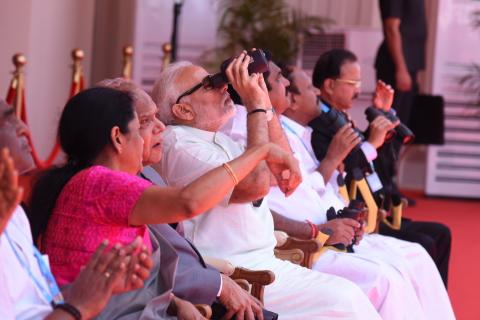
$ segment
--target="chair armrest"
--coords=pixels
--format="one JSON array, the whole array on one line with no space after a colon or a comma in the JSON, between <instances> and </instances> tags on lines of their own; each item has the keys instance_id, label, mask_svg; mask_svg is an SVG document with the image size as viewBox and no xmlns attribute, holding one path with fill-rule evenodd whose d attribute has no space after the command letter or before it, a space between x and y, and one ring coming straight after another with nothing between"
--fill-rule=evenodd
<instances>
[{"instance_id":1,"label":"chair armrest","mask_svg":"<svg viewBox=\"0 0 480 320\"><path fill-rule=\"evenodd\" d=\"M294 249L287 249L283 250L277 249L274 250L275 254L276 257L282 260L289 261L298 265L302 265L303 262L305 257L304 252L300 249L296 248Z\"/></svg>"},{"instance_id":2,"label":"chair armrest","mask_svg":"<svg viewBox=\"0 0 480 320\"><path fill-rule=\"evenodd\" d=\"M195 307L199 312L201 315L207 319L211 319L212 315L212 310L210 306L205 304L196 304Z\"/></svg>"},{"instance_id":3,"label":"chair armrest","mask_svg":"<svg viewBox=\"0 0 480 320\"><path fill-rule=\"evenodd\" d=\"M268 270L259 270L255 271L240 267L235 267L227 260L209 257L204 257L204 261L208 264L218 269L221 273L226 275L235 280L244 280L238 283L242 288L250 292L256 298L263 302L263 298L264 286L270 284L274 281L275 277L274 273ZM247 283L247 286L244 284Z\"/></svg>"},{"instance_id":4,"label":"chair armrest","mask_svg":"<svg viewBox=\"0 0 480 320\"><path fill-rule=\"evenodd\" d=\"M247 281L247 282L251 284L251 289L250 293L259 300L263 303L264 286L271 284L275 279L274 273L269 270L259 270L255 271L240 267L236 267L234 273L230 277L235 280L238 279L243 279Z\"/></svg>"},{"instance_id":5,"label":"chair armrest","mask_svg":"<svg viewBox=\"0 0 480 320\"><path fill-rule=\"evenodd\" d=\"M304 256L303 260L300 265L307 268L311 268L313 263L313 255L321 249L323 245L319 240L315 239L307 240L303 240L291 237L288 237L285 243L280 247L276 247L276 251L282 250L286 250L299 249L303 252Z\"/></svg>"}]
</instances>

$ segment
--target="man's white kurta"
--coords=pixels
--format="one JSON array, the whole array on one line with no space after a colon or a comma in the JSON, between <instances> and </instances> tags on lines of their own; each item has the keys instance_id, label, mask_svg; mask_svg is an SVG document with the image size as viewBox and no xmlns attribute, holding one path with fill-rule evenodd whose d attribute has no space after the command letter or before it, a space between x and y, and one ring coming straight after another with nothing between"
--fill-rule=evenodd
<instances>
[{"instance_id":1,"label":"man's white kurta","mask_svg":"<svg viewBox=\"0 0 480 320\"><path fill-rule=\"evenodd\" d=\"M220 204L195 218L184 222L185 236L194 243L204 256L227 259L236 265L256 270L269 269L275 273L276 281L265 288L265 307L279 314L281 319L379 319L379 315L359 288L347 280L341 278L312 271L275 258L273 249L276 243L273 231L273 220L266 201L257 209L251 203L239 204L229 204L229 194ZM169 186L182 187L214 168L239 156L244 151L241 146L220 132L215 133L184 126L171 126L164 132L164 154L161 162L154 167Z\"/></svg>"},{"instance_id":2,"label":"man's white kurta","mask_svg":"<svg viewBox=\"0 0 480 320\"><path fill-rule=\"evenodd\" d=\"M52 310L50 303L42 294L41 290L35 284L16 256L15 252L5 234L1 234L0 240L0 319L10 320L11 319L44 319ZM41 272L34 254L32 237L29 222L22 208L18 206L7 225L6 229L16 250L21 253L21 257L30 269L33 276L44 288L49 288Z\"/></svg>"},{"instance_id":3,"label":"man's white kurta","mask_svg":"<svg viewBox=\"0 0 480 320\"><path fill-rule=\"evenodd\" d=\"M354 246L355 253L341 253L327 250L314 265L315 269L345 277L358 284L370 298L372 302L380 313L385 319L404 319L408 318L417 319L453 319L454 317L449 299L437 269L427 252L418 244L400 240L387 236L366 234L358 246ZM345 205L337 192L336 176L340 173L335 173L328 183L322 187L319 182L321 176L317 170L319 163L315 158L310 142L311 136L311 129L303 126L286 117L281 116L281 121L290 144L304 171L303 182L297 190L302 190L297 197L292 196L287 199L279 198L278 188L272 188L269 198L269 204L272 209L290 218L298 220L310 219L315 223L320 224L326 222L326 213L325 208L333 207L337 210L342 209ZM297 210L300 206L311 209L306 212ZM323 204L317 207L318 202ZM378 276L374 277L375 272Z\"/></svg>"}]
</instances>

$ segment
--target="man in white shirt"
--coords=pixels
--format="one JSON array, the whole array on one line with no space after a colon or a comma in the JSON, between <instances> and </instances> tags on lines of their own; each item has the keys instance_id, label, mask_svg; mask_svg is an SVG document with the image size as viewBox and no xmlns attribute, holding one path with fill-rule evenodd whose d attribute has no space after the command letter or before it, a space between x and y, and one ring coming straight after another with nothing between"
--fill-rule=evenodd
<instances>
[{"instance_id":1,"label":"man in white shirt","mask_svg":"<svg viewBox=\"0 0 480 320\"><path fill-rule=\"evenodd\" d=\"M417 244L379 235L365 235L362 241L355 247L355 253L341 253L330 250L324 252L316 262L314 268L330 273L343 276L358 284L363 288L386 294L385 299L368 295L378 302L383 301L379 304L372 301L384 318L392 319L403 318L428 319L439 318L446 319L455 318L446 292L434 263L424 249ZM292 104L284 113L287 117L282 117L281 121L293 150L305 172L303 182L292 196L287 199L282 199L274 187L269 196L269 203L273 210L293 220L309 219L323 229L336 220L326 222L325 207L333 206L337 211L345 206L337 191L336 177L322 185L322 175L310 144L311 130L306 124L321 113L316 104L317 89L313 87L310 79L302 70L296 69L291 73L290 79L296 92L292 93ZM345 127L336 137L329 148L330 155L334 159L341 159L358 141L350 128ZM378 274L384 280L376 283L368 276L372 271ZM402 283L402 288L391 284L385 288L385 283ZM336 169L333 176L339 175ZM398 299L399 295L408 298ZM289 221L290 226L297 223ZM350 245L351 241L343 244ZM323 202L323 206L317 205Z\"/></svg>"},{"instance_id":2,"label":"man in white shirt","mask_svg":"<svg viewBox=\"0 0 480 320\"><path fill-rule=\"evenodd\" d=\"M312 271L275 258L273 249L276 243L273 231L273 220L266 201L259 201L269 191L271 171L276 171L273 164L262 164L235 187L230 195L220 205L189 221L184 222L185 236L191 240L204 255L227 259L234 264L256 270L268 269L274 272L276 277L274 283L266 287L264 297L265 307L279 314L280 319L378 319L379 316L364 294L353 283L340 278ZM201 84L207 75L205 69L186 63L177 63L166 68L161 74L155 85L152 95L159 108L159 117L168 127L164 136L164 156L159 164L153 165L168 185L181 186L210 170L238 156L243 152L243 148L218 130L234 115L234 106L226 90L226 85L216 89ZM271 106L262 75L248 75L247 68L250 58L243 52L227 69L227 74L233 85L244 101L248 111L247 122L249 132L247 148L271 141L289 149L276 116L271 114ZM267 117L271 119L267 126Z\"/></svg>"}]
</instances>

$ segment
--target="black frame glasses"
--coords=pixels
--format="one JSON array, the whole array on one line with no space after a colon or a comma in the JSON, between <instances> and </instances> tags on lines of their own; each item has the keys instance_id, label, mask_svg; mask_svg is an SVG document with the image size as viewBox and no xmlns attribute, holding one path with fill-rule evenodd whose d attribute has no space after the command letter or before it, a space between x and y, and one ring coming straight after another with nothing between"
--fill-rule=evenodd
<instances>
[{"instance_id":1,"label":"black frame glasses","mask_svg":"<svg viewBox=\"0 0 480 320\"><path fill-rule=\"evenodd\" d=\"M203 87L206 90L210 90L213 88L211 79L211 75L207 75L202 81L191 88L182 93L176 100L175 104L177 104L181 101L179 100L184 97L192 94L198 90Z\"/></svg>"}]
</instances>

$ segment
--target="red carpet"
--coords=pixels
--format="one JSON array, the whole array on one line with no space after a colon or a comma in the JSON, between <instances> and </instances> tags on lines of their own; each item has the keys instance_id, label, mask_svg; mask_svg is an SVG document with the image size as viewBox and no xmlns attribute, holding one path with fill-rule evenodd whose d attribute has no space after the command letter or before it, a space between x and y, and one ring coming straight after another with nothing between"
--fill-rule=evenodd
<instances>
[{"instance_id":1,"label":"red carpet","mask_svg":"<svg viewBox=\"0 0 480 320\"><path fill-rule=\"evenodd\" d=\"M419 193L407 192L406 194L417 201L416 207L410 207L405 210L405 216L416 220L433 221L441 222L449 226L452 232L452 249L450 261L449 280L449 293L457 319L464 320L476 320L480 319L480 206L480 200L462 200L446 198L428 198Z\"/></svg>"}]
</instances>

